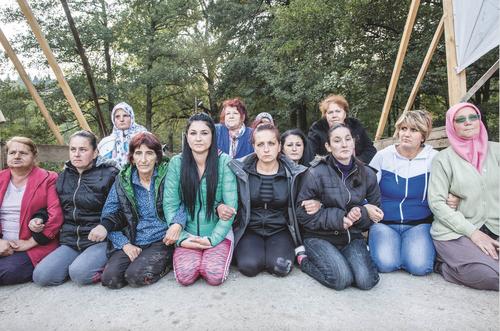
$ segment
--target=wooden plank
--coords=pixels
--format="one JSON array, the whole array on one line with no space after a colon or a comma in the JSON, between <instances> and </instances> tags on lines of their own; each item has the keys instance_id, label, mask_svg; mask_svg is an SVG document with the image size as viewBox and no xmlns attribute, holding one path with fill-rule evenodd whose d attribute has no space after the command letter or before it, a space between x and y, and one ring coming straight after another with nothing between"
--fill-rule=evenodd
<instances>
[{"instance_id":1,"label":"wooden plank","mask_svg":"<svg viewBox=\"0 0 500 331\"><path fill-rule=\"evenodd\" d=\"M69 85L65 79L64 75L47 41L44 36L42 31L29 6L27 0L17 0L17 1L33 32L51 68L54 73L65 96L71 107L71 108L77 119L81 128L85 130L91 131L91 130L73 94Z\"/></svg>"},{"instance_id":2,"label":"wooden plank","mask_svg":"<svg viewBox=\"0 0 500 331\"><path fill-rule=\"evenodd\" d=\"M465 102L469 100L484 84L487 80L491 78L491 77L499 68L499 60L497 60L493 65L469 90L460 100L460 102Z\"/></svg>"},{"instance_id":3,"label":"wooden plank","mask_svg":"<svg viewBox=\"0 0 500 331\"><path fill-rule=\"evenodd\" d=\"M452 0L443 0L443 11L446 53L447 69L448 83L449 105L450 107L460 102L460 99L467 93L466 80L466 74L464 70L459 73L455 72L458 66L456 48L454 25L453 8Z\"/></svg>"},{"instance_id":4,"label":"wooden plank","mask_svg":"<svg viewBox=\"0 0 500 331\"><path fill-rule=\"evenodd\" d=\"M395 63L387 93L380 118L377 130L375 137L375 141L379 140L383 133L385 127L392 103L399 78L403 62L407 49L407 48L418 10L420 4L420 0L412 0L404 29L402 38Z\"/></svg>"},{"instance_id":5,"label":"wooden plank","mask_svg":"<svg viewBox=\"0 0 500 331\"><path fill-rule=\"evenodd\" d=\"M6 166L6 155L5 142L1 141L0 142L0 170L5 168Z\"/></svg>"},{"instance_id":6,"label":"wooden plank","mask_svg":"<svg viewBox=\"0 0 500 331\"><path fill-rule=\"evenodd\" d=\"M4 34L0 28L0 42L8 56L13 63L21 78L33 99L37 105L46 121L50 129L54 135L57 141L60 145L64 145L64 140L60 132L58 127L53 120L43 101L31 81L23 66L18 58Z\"/></svg>"},{"instance_id":7,"label":"wooden plank","mask_svg":"<svg viewBox=\"0 0 500 331\"><path fill-rule=\"evenodd\" d=\"M408 111L412 107L418 91L420 87L424 77L427 71L433 56L444 30L444 21L443 17L441 17L434 35L419 72L413 87L406 105L403 111Z\"/></svg>"}]
</instances>

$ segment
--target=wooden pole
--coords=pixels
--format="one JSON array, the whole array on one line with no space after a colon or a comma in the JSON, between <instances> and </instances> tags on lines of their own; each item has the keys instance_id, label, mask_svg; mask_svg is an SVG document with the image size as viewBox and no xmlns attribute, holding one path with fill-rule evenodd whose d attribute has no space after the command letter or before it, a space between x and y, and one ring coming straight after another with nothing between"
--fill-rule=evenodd
<instances>
[{"instance_id":1,"label":"wooden pole","mask_svg":"<svg viewBox=\"0 0 500 331\"><path fill-rule=\"evenodd\" d=\"M55 75L63 92L71 107L82 129L90 131L91 130L85 118L82 113L78 104L72 92L70 87L65 79L64 75L55 58L46 39L45 38L41 29L32 12L27 0L17 0L18 3L31 28Z\"/></svg>"},{"instance_id":2,"label":"wooden pole","mask_svg":"<svg viewBox=\"0 0 500 331\"><path fill-rule=\"evenodd\" d=\"M443 16L438 25L424 60L416 79L408 100L406 105L403 111L408 111L412 107L418 91L425 75L427 71L432 58L435 51L443 33L444 27L444 21Z\"/></svg>"},{"instance_id":3,"label":"wooden pole","mask_svg":"<svg viewBox=\"0 0 500 331\"><path fill-rule=\"evenodd\" d=\"M399 78L403 62L407 49L407 48L418 10L420 4L420 0L412 0L410 7L401 42L392 74L386 97L383 107L377 130L375 137L375 140L379 140L383 133L385 127L392 103Z\"/></svg>"},{"instance_id":4,"label":"wooden pole","mask_svg":"<svg viewBox=\"0 0 500 331\"><path fill-rule=\"evenodd\" d=\"M0 30L0 42L8 56L13 63L20 76L32 97L39 108L49 127L55 136L57 141L59 145L64 145L64 140L60 132L58 126L54 122L43 101L29 78L29 77L25 70L1 29Z\"/></svg>"},{"instance_id":5,"label":"wooden pole","mask_svg":"<svg viewBox=\"0 0 500 331\"><path fill-rule=\"evenodd\" d=\"M449 106L452 106L459 102L461 98L465 95L467 90L466 83L466 74L464 70L457 74L456 69L458 66L457 58L454 26L453 7L452 0L443 0L443 6L444 26L447 68L448 84Z\"/></svg>"},{"instance_id":6,"label":"wooden pole","mask_svg":"<svg viewBox=\"0 0 500 331\"><path fill-rule=\"evenodd\" d=\"M487 71L470 89L460 100L460 102L465 102L469 100L485 83L486 81L490 79L493 75L499 68L499 60L497 60Z\"/></svg>"}]
</instances>

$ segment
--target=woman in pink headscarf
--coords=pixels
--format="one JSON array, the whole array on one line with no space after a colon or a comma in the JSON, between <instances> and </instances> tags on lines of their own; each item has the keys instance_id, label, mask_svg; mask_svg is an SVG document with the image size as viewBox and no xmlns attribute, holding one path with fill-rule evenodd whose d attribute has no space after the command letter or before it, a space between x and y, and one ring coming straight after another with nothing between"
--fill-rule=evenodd
<instances>
[{"instance_id":1,"label":"woman in pink headscarf","mask_svg":"<svg viewBox=\"0 0 500 331\"><path fill-rule=\"evenodd\" d=\"M484 125L481 121L481 114L477 107L469 103L459 103L448 110L446 116L446 131L451 146L441 152L433 159L428 194L428 202L434 216L431 232L437 254L435 269L448 281L478 289L499 290L498 240L500 203L499 198L500 161L499 144L495 142L488 142L488 135ZM452 208L447 202L449 192L460 199L456 208Z\"/></svg>"}]
</instances>

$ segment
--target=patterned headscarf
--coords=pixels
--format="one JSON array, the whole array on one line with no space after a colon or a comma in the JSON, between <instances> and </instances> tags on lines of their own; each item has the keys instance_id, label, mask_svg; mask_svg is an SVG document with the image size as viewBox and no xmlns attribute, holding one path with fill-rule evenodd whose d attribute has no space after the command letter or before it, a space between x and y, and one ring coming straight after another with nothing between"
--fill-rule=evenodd
<instances>
[{"instance_id":1,"label":"patterned headscarf","mask_svg":"<svg viewBox=\"0 0 500 331\"><path fill-rule=\"evenodd\" d=\"M469 107L474 109L478 115L481 115L479 109L474 105L470 103L459 103L449 109L446 114L446 132L451 146L456 153L462 158L470 163L481 173L482 165L486 159L488 144L488 135L486 129L480 118L479 121L480 129L478 135L470 139L465 139L457 135L457 134L454 128L454 120L458 111L466 107Z\"/></svg>"},{"instance_id":2,"label":"patterned headscarf","mask_svg":"<svg viewBox=\"0 0 500 331\"><path fill-rule=\"evenodd\" d=\"M111 114L111 118L113 125L113 131L109 138L113 138L114 144L109 147L112 147L112 151L101 151L102 154L108 154L111 152L110 158L114 159L121 167L128 163L128 159L129 143L132 137L136 134L140 132L147 131L147 129L140 125L135 122L135 115L133 110L131 106L124 102L119 102L113 109ZM115 122L115 112L120 109L121 109L129 115L131 119L131 123L129 128L125 130L121 130L116 127Z\"/></svg>"}]
</instances>

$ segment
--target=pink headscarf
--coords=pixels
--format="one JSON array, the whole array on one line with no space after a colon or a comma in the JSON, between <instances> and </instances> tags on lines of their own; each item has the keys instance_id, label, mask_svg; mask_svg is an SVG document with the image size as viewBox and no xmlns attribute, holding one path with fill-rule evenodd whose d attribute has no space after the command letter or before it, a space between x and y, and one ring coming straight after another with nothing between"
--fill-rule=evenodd
<instances>
[{"instance_id":1,"label":"pink headscarf","mask_svg":"<svg viewBox=\"0 0 500 331\"><path fill-rule=\"evenodd\" d=\"M449 109L446 114L446 131L450 144L455 152L464 159L470 163L481 173L482 166L487 154L488 142L488 136L486 128L479 118L480 128L479 134L471 139L465 139L458 136L454 128L454 119L457 112L466 107L470 107L474 109L477 114L481 115L479 109L473 104L463 102L465 103L458 103Z\"/></svg>"}]
</instances>

